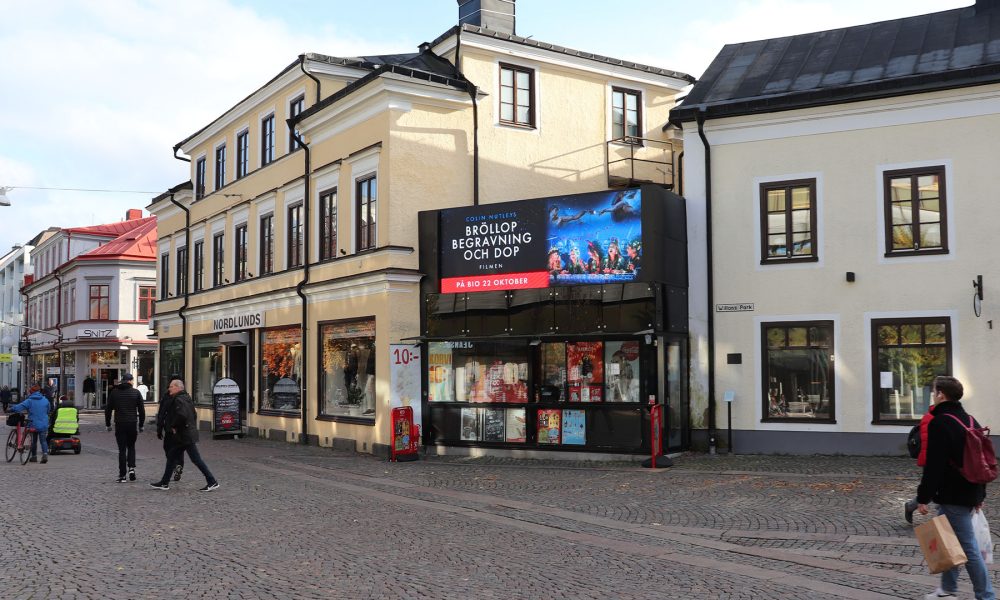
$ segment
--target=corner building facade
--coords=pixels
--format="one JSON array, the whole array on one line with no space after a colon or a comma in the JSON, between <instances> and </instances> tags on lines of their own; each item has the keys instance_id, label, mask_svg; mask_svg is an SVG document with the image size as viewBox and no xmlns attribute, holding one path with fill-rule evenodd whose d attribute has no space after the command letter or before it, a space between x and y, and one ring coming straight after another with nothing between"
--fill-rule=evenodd
<instances>
[{"instance_id":1,"label":"corner building facade","mask_svg":"<svg viewBox=\"0 0 1000 600\"><path fill-rule=\"evenodd\" d=\"M176 151L191 159L191 179L156 198L149 210L158 216L161 290L155 325L161 348L160 374L182 374L198 406L202 429L212 429L212 388L221 378L232 378L238 386L245 434L384 454L390 441L390 407L407 404L426 417L427 386L400 383L426 377L429 342L420 320L426 297L420 286L427 276L420 252L433 241L418 229L418 213L521 199L623 189L642 183L674 185L673 164L680 148L661 131L677 93L693 79L681 73L579 53L468 23L453 28L414 54L348 58L306 54L229 111L176 146ZM409 346L420 358L401 371L391 352Z\"/></svg>"}]
</instances>

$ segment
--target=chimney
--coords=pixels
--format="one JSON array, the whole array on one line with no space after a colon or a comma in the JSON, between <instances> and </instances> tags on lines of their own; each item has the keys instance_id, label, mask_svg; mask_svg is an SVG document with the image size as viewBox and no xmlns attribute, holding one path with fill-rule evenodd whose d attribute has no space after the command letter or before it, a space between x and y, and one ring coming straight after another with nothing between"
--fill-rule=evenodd
<instances>
[{"instance_id":1,"label":"chimney","mask_svg":"<svg viewBox=\"0 0 1000 600\"><path fill-rule=\"evenodd\" d=\"M459 25L468 24L498 32L515 35L515 0L457 0L459 5Z\"/></svg>"},{"instance_id":2,"label":"chimney","mask_svg":"<svg viewBox=\"0 0 1000 600\"><path fill-rule=\"evenodd\" d=\"M128 209L126 213L126 221L138 220L143 218L143 213L142 209Z\"/></svg>"}]
</instances>

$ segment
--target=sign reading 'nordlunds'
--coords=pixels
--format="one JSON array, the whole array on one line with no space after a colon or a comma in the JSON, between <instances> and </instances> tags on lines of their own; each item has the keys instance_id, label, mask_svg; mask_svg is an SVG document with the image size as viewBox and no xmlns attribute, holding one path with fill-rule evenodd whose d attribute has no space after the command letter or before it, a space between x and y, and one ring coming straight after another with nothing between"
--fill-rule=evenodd
<instances>
[{"instance_id":1,"label":"sign reading 'nordlunds'","mask_svg":"<svg viewBox=\"0 0 1000 600\"><path fill-rule=\"evenodd\" d=\"M264 313L259 312L246 312L223 316L212 320L214 332L218 332L258 328L264 327Z\"/></svg>"}]
</instances>

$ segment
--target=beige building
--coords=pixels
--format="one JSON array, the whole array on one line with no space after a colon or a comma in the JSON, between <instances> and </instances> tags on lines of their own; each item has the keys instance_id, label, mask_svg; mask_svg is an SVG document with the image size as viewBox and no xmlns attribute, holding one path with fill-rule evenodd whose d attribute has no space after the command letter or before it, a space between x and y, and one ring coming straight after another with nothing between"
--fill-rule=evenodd
<instances>
[{"instance_id":1,"label":"beige building","mask_svg":"<svg viewBox=\"0 0 1000 600\"><path fill-rule=\"evenodd\" d=\"M928 408L931 381L936 374L953 374L966 383L965 406L986 424L1000 422L995 389L999 266L986 249L994 230L985 217L996 188L995 133L1000 122L1000 79L997 75L996 31L987 26L997 13L991 1L965 8L849 28L725 46L671 119L685 130L685 195L688 199L691 273L710 273L711 277L691 287L692 395L693 426L723 446L727 443L727 400L731 400L733 441L736 452L839 453L903 453L907 433Z\"/></svg>"},{"instance_id":2,"label":"beige building","mask_svg":"<svg viewBox=\"0 0 1000 600\"><path fill-rule=\"evenodd\" d=\"M459 2L465 20L413 54L343 58L305 53L267 83L175 147L175 155L191 162L191 180L156 198L148 209L158 216L161 287L155 326L161 345L161 378L175 372L184 376L206 427L225 430L228 424L212 423L212 388L225 376L237 382L243 430L253 436L384 453L390 439L390 406L409 404L418 410L427 403L394 389L390 353L394 344L414 344L415 352L428 349L421 328L422 309L420 248L431 242L418 236L418 212L541 197L622 189L645 182L671 187L679 146L661 131L679 91L693 81L689 75L558 47L513 35L513 2ZM426 362L417 371L406 376L426 379ZM492 4L507 12L493 19ZM680 412L672 422L679 435Z\"/></svg>"}]
</instances>

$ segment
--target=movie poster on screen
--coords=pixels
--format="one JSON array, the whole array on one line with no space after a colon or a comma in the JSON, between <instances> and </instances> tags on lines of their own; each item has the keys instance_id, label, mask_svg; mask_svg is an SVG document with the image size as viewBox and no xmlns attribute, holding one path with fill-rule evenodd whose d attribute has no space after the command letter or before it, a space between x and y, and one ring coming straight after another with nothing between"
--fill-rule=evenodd
<instances>
[{"instance_id":1,"label":"movie poster on screen","mask_svg":"<svg viewBox=\"0 0 1000 600\"><path fill-rule=\"evenodd\" d=\"M462 408L461 413L461 435L460 439L464 441L479 441L481 438L481 416L480 409L476 408Z\"/></svg>"},{"instance_id":2,"label":"movie poster on screen","mask_svg":"<svg viewBox=\"0 0 1000 600\"><path fill-rule=\"evenodd\" d=\"M582 410L564 410L562 413L562 443L569 445L584 445L586 441L585 427L586 421L586 412Z\"/></svg>"},{"instance_id":3,"label":"movie poster on screen","mask_svg":"<svg viewBox=\"0 0 1000 600\"><path fill-rule=\"evenodd\" d=\"M454 293L541 288L559 285L625 283L637 280L642 269L641 189L628 189L443 210L439 220L441 293Z\"/></svg>"},{"instance_id":4,"label":"movie poster on screen","mask_svg":"<svg viewBox=\"0 0 1000 600\"><path fill-rule=\"evenodd\" d=\"M555 409L538 409L538 435L537 439L539 444L559 444L561 437L561 410Z\"/></svg>"},{"instance_id":5,"label":"movie poster on screen","mask_svg":"<svg viewBox=\"0 0 1000 600\"><path fill-rule=\"evenodd\" d=\"M509 408L506 409L505 438L507 442L526 442L526 410L522 408L515 409Z\"/></svg>"}]
</instances>

